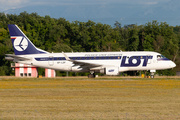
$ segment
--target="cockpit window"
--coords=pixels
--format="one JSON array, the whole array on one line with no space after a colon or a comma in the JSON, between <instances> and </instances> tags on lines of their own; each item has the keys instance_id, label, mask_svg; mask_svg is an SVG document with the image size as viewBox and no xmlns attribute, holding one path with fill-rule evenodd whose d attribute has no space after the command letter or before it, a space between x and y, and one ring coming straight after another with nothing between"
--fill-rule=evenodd
<instances>
[{"instance_id":1,"label":"cockpit window","mask_svg":"<svg viewBox=\"0 0 180 120\"><path fill-rule=\"evenodd\" d=\"M165 56L161 55L161 58L167 58Z\"/></svg>"},{"instance_id":2,"label":"cockpit window","mask_svg":"<svg viewBox=\"0 0 180 120\"><path fill-rule=\"evenodd\" d=\"M157 55L157 58L167 58L165 56L161 55Z\"/></svg>"}]
</instances>

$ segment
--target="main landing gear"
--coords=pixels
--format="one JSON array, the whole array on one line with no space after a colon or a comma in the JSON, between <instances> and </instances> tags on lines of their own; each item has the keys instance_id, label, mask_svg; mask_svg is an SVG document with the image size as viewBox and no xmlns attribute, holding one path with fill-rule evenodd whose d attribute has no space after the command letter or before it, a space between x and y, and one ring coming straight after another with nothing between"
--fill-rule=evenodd
<instances>
[{"instance_id":1,"label":"main landing gear","mask_svg":"<svg viewBox=\"0 0 180 120\"><path fill-rule=\"evenodd\" d=\"M88 78L95 78L95 74L94 71L90 71L90 75L89 73Z\"/></svg>"}]
</instances>

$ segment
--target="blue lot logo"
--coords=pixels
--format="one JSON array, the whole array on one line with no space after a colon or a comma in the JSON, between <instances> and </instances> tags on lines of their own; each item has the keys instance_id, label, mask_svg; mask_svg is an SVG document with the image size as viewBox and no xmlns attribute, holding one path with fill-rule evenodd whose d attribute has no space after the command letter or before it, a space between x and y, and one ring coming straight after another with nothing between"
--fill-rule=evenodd
<instances>
[{"instance_id":1,"label":"blue lot logo","mask_svg":"<svg viewBox=\"0 0 180 120\"><path fill-rule=\"evenodd\" d=\"M142 66L145 67L147 66L148 60L153 58L153 56L132 56L129 58L126 57L128 56L123 56L121 64L120 68L121 67L136 67L140 65L141 63L142 62L143 62ZM128 59L128 63L127 61Z\"/></svg>"},{"instance_id":2,"label":"blue lot logo","mask_svg":"<svg viewBox=\"0 0 180 120\"><path fill-rule=\"evenodd\" d=\"M114 72L114 69L112 69L107 72Z\"/></svg>"},{"instance_id":3,"label":"blue lot logo","mask_svg":"<svg viewBox=\"0 0 180 120\"><path fill-rule=\"evenodd\" d=\"M26 50L28 46L28 42L26 38L24 37L16 37L16 39L14 41L14 48L18 51L22 51Z\"/></svg>"}]
</instances>

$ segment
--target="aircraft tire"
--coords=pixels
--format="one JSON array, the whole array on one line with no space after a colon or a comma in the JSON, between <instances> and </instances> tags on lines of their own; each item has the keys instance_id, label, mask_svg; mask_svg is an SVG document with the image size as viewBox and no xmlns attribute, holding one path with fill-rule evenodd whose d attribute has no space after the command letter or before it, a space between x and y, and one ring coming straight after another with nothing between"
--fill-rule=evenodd
<instances>
[{"instance_id":1,"label":"aircraft tire","mask_svg":"<svg viewBox=\"0 0 180 120\"><path fill-rule=\"evenodd\" d=\"M154 75L151 75L151 78L154 78Z\"/></svg>"},{"instance_id":2,"label":"aircraft tire","mask_svg":"<svg viewBox=\"0 0 180 120\"><path fill-rule=\"evenodd\" d=\"M88 78L95 78L95 74L90 74L89 73Z\"/></svg>"}]
</instances>

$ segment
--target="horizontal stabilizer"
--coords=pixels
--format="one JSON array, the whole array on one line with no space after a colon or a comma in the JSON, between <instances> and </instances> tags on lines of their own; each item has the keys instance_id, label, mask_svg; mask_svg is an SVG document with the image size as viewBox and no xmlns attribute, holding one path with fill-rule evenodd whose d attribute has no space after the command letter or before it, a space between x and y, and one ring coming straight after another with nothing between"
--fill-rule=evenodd
<instances>
[{"instance_id":1,"label":"horizontal stabilizer","mask_svg":"<svg viewBox=\"0 0 180 120\"><path fill-rule=\"evenodd\" d=\"M11 54L6 54L7 58L6 56L5 59L12 61L15 59L18 59L22 61L27 60L31 60L31 58L26 57L18 56Z\"/></svg>"}]
</instances>

